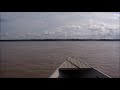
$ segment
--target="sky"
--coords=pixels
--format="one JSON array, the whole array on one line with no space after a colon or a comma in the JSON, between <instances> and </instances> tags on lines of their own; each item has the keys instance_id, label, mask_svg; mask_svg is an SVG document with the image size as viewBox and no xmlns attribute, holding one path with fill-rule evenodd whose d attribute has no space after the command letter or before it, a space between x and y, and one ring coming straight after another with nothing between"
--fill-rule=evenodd
<instances>
[{"instance_id":1,"label":"sky","mask_svg":"<svg viewBox=\"0 0 120 90\"><path fill-rule=\"evenodd\" d=\"M120 12L0 12L0 39L120 39Z\"/></svg>"}]
</instances>

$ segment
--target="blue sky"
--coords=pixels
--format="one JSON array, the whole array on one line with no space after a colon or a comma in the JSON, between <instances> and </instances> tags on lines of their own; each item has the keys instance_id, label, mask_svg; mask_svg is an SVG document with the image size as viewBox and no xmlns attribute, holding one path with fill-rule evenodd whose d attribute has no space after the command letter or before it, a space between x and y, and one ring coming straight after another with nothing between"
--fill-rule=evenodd
<instances>
[{"instance_id":1,"label":"blue sky","mask_svg":"<svg viewBox=\"0 0 120 90\"><path fill-rule=\"evenodd\" d=\"M82 39L91 38L114 38L120 38L119 22L119 18L120 18L119 12L0 12L0 39L38 39L49 38L64 39L69 38L67 39L74 38Z\"/></svg>"}]
</instances>

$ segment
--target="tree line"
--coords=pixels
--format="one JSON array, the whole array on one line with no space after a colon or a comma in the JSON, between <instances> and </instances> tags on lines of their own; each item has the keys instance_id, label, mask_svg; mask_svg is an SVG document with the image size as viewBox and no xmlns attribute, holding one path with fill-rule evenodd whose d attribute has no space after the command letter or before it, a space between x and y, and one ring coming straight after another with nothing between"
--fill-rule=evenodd
<instances>
[{"instance_id":1,"label":"tree line","mask_svg":"<svg viewBox=\"0 0 120 90\"><path fill-rule=\"evenodd\" d=\"M0 40L1 41L120 41L120 39L15 39L13 40Z\"/></svg>"}]
</instances>

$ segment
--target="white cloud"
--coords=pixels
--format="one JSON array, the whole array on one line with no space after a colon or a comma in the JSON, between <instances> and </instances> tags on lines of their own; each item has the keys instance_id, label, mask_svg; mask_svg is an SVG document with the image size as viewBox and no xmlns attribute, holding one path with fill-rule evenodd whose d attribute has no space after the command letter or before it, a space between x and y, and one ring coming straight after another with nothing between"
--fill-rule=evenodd
<instances>
[{"instance_id":1,"label":"white cloud","mask_svg":"<svg viewBox=\"0 0 120 90\"><path fill-rule=\"evenodd\" d=\"M119 13L111 12L66 12L68 13L62 12L57 13L55 12L52 13L48 12L49 13L41 12L35 12L37 13L31 12L26 12L12 13L7 12L9 13L0 13L2 17L1 18L5 21L1 21L1 38L23 38L99 38L107 38L111 36L111 37L118 38L120 30L119 29ZM103 37L104 36L106 37Z\"/></svg>"}]
</instances>

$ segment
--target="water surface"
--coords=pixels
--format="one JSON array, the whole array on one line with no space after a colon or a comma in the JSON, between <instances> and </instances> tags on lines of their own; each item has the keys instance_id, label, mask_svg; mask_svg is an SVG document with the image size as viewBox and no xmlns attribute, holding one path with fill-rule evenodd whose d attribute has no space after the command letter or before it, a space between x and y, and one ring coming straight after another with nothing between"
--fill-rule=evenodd
<instances>
[{"instance_id":1,"label":"water surface","mask_svg":"<svg viewBox=\"0 0 120 90\"><path fill-rule=\"evenodd\" d=\"M0 77L20 77L24 78L31 77L42 78L46 78L50 76L54 71L57 68L70 56L73 56L82 58L84 61L112 77L118 77L120 76L119 67L119 63L120 55L119 57L120 51L120 42L118 41L20 41L18 42L0 42Z\"/></svg>"}]
</instances>

